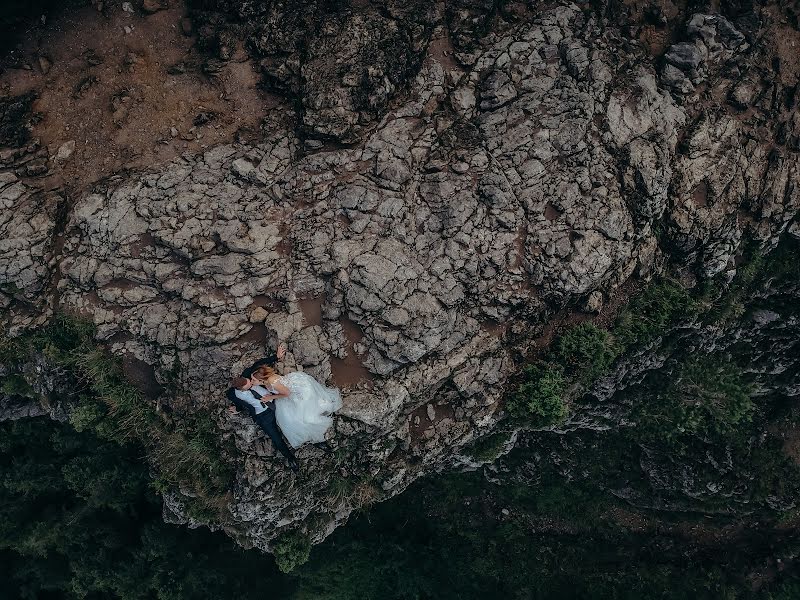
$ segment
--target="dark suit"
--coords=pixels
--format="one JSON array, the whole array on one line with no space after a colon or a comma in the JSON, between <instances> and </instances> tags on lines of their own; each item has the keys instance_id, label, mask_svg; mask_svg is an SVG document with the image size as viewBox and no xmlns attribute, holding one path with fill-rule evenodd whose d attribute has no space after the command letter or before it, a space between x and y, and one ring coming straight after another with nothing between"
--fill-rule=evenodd
<instances>
[{"instance_id":1,"label":"dark suit","mask_svg":"<svg viewBox=\"0 0 800 600\"><path fill-rule=\"evenodd\" d=\"M274 401L265 403L266 410L258 414L255 413L255 408L242 400L236 396L234 388L229 388L226 392L226 397L238 410L246 412L252 417L259 426L271 439L276 449L286 458L292 460L294 459L294 453L288 446L284 440L276 421ZM265 365L273 366L277 359L276 355L272 355L256 362L248 368L243 371L241 376L249 379L258 368Z\"/></svg>"}]
</instances>

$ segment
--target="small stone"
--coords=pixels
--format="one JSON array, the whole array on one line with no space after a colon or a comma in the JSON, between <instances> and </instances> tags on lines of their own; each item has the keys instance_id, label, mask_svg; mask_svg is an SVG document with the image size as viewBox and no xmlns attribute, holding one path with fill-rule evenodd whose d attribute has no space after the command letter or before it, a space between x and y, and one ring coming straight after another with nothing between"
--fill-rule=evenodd
<instances>
[{"instance_id":1,"label":"small stone","mask_svg":"<svg viewBox=\"0 0 800 600\"><path fill-rule=\"evenodd\" d=\"M193 121L193 126L201 126L206 124L210 122L216 118L217 114L211 111L203 111L196 115Z\"/></svg>"},{"instance_id":2,"label":"small stone","mask_svg":"<svg viewBox=\"0 0 800 600\"><path fill-rule=\"evenodd\" d=\"M165 5L159 0L143 0L142 5L142 9L145 13L152 14L159 11L164 9Z\"/></svg>"},{"instance_id":3,"label":"small stone","mask_svg":"<svg viewBox=\"0 0 800 600\"><path fill-rule=\"evenodd\" d=\"M40 159L33 161L29 162L26 166L26 173L30 176L40 176L48 172L48 168L45 159Z\"/></svg>"},{"instance_id":4,"label":"small stone","mask_svg":"<svg viewBox=\"0 0 800 600\"><path fill-rule=\"evenodd\" d=\"M595 290L589 296L586 301L584 305L584 312L591 313L599 313L603 306L603 295L601 291Z\"/></svg>"},{"instance_id":5,"label":"small stone","mask_svg":"<svg viewBox=\"0 0 800 600\"><path fill-rule=\"evenodd\" d=\"M96 50L90 48L84 52L82 56L89 66L96 66L103 63L103 58L98 54Z\"/></svg>"},{"instance_id":6,"label":"small stone","mask_svg":"<svg viewBox=\"0 0 800 600\"><path fill-rule=\"evenodd\" d=\"M435 421L436 415L435 410L432 404L428 404L426 407L426 410L428 418L431 422Z\"/></svg>"},{"instance_id":7,"label":"small stone","mask_svg":"<svg viewBox=\"0 0 800 600\"><path fill-rule=\"evenodd\" d=\"M179 132L178 132L177 128L173 127L171 127L170 130L170 136L174 138L177 137Z\"/></svg>"},{"instance_id":8,"label":"small stone","mask_svg":"<svg viewBox=\"0 0 800 600\"><path fill-rule=\"evenodd\" d=\"M245 179L253 172L255 168L252 163L242 157L232 162L232 169L236 174Z\"/></svg>"},{"instance_id":9,"label":"small stone","mask_svg":"<svg viewBox=\"0 0 800 600\"><path fill-rule=\"evenodd\" d=\"M268 313L263 307L257 306L250 313L248 318L251 323L259 323L264 321L268 317Z\"/></svg>"},{"instance_id":10,"label":"small stone","mask_svg":"<svg viewBox=\"0 0 800 600\"><path fill-rule=\"evenodd\" d=\"M131 72L134 70L134 66L139 62L139 57L133 52L128 52L123 59L123 67L127 72Z\"/></svg>"},{"instance_id":11,"label":"small stone","mask_svg":"<svg viewBox=\"0 0 800 600\"><path fill-rule=\"evenodd\" d=\"M683 42L672 45L664 58L667 62L684 71L695 69L702 63L704 59L703 55L695 44L687 42Z\"/></svg>"},{"instance_id":12,"label":"small stone","mask_svg":"<svg viewBox=\"0 0 800 600\"><path fill-rule=\"evenodd\" d=\"M469 165L464 162L460 161L452 164L451 169L455 172L461 174L466 173L469 169Z\"/></svg>"},{"instance_id":13,"label":"small stone","mask_svg":"<svg viewBox=\"0 0 800 600\"><path fill-rule=\"evenodd\" d=\"M45 56L40 55L38 58L38 63L41 70L44 75L48 74L52 67L52 62Z\"/></svg>"},{"instance_id":14,"label":"small stone","mask_svg":"<svg viewBox=\"0 0 800 600\"><path fill-rule=\"evenodd\" d=\"M730 92L728 98L731 104L743 111L753 104L756 93L754 85L746 80L738 83Z\"/></svg>"},{"instance_id":15,"label":"small stone","mask_svg":"<svg viewBox=\"0 0 800 600\"><path fill-rule=\"evenodd\" d=\"M56 154L56 160L61 161L65 161L69 159L73 153L75 149L76 142L73 140L69 140L71 141L66 142L59 147Z\"/></svg>"},{"instance_id":16,"label":"small stone","mask_svg":"<svg viewBox=\"0 0 800 600\"><path fill-rule=\"evenodd\" d=\"M125 12L130 13L134 13L134 9L131 3L129 2L123 2L122 5L122 10Z\"/></svg>"},{"instance_id":17,"label":"small stone","mask_svg":"<svg viewBox=\"0 0 800 600\"><path fill-rule=\"evenodd\" d=\"M16 182L18 179L16 175L12 172L0 172L0 188L2 188L9 184Z\"/></svg>"},{"instance_id":18,"label":"small stone","mask_svg":"<svg viewBox=\"0 0 800 600\"><path fill-rule=\"evenodd\" d=\"M186 73L188 68L185 62L181 62L176 64L169 67L166 71L171 75L178 75Z\"/></svg>"},{"instance_id":19,"label":"small stone","mask_svg":"<svg viewBox=\"0 0 800 600\"><path fill-rule=\"evenodd\" d=\"M510 512L509 510L504 508L504 509L501 510L501 514L505 516L507 516L511 513Z\"/></svg>"},{"instance_id":20,"label":"small stone","mask_svg":"<svg viewBox=\"0 0 800 600\"><path fill-rule=\"evenodd\" d=\"M129 34L133 31L133 27L127 25L123 27L125 34Z\"/></svg>"}]
</instances>

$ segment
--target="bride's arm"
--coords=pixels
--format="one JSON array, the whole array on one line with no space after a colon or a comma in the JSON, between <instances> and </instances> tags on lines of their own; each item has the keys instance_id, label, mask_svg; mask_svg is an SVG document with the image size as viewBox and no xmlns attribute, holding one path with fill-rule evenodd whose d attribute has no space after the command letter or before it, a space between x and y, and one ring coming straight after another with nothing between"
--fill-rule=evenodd
<instances>
[{"instance_id":1,"label":"bride's arm","mask_svg":"<svg viewBox=\"0 0 800 600\"><path fill-rule=\"evenodd\" d=\"M280 383L274 380L268 380L267 383L277 394L266 395L261 398L262 401L270 401L278 398L287 397L290 395L290 391L287 387Z\"/></svg>"}]
</instances>

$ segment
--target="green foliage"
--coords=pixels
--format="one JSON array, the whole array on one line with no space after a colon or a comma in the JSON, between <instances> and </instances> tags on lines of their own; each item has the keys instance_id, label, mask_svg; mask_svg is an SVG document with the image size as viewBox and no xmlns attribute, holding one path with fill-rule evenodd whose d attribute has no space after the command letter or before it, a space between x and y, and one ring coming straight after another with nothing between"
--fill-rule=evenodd
<instances>
[{"instance_id":1,"label":"green foliage","mask_svg":"<svg viewBox=\"0 0 800 600\"><path fill-rule=\"evenodd\" d=\"M293 530L282 534L277 538L273 544L272 549L278 568L284 573L288 573L292 571L297 567L307 562L309 558L311 549L311 544L308 538L299 531Z\"/></svg>"},{"instance_id":2,"label":"green foliage","mask_svg":"<svg viewBox=\"0 0 800 600\"><path fill-rule=\"evenodd\" d=\"M740 317L745 312L745 304L752 296L755 287L759 282L763 282L764 276L771 266L762 253L754 253L748 261L737 268L737 273L730 285L723 287L721 283L714 281L707 283L703 290L703 296L706 312L705 318L707 322L719 323Z\"/></svg>"},{"instance_id":3,"label":"green foliage","mask_svg":"<svg viewBox=\"0 0 800 600\"><path fill-rule=\"evenodd\" d=\"M350 478L337 475L332 475L329 481L328 488L328 497L332 505L337 505L344 501L352 495L355 490L355 482Z\"/></svg>"},{"instance_id":4,"label":"green foliage","mask_svg":"<svg viewBox=\"0 0 800 600\"><path fill-rule=\"evenodd\" d=\"M89 431L93 431L104 439L113 439L114 434L114 430L100 432L100 424L106 416L107 412L105 408L91 398L84 395L79 398L79 402L72 410L69 415L69 422L78 432Z\"/></svg>"},{"instance_id":5,"label":"green foliage","mask_svg":"<svg viewBox=\"0 0 800 600\"><path fill-rule=\"evenodd\" d=\"M507 401L508 410L514 419L523 420L532 417L531 423L536 425L556 421L542 420L543 406L557 407L556 396L566 408L565 390L577 383L575 390L579 392L609 370L618 357L632 348L644 345L667 333L680 321L700 317L706 322L720 323L742 314L745 302L752 298L755 290L767 280L787 281L800 279L800 263L797 259L797 245L786 241L766 257L755 251L750 251L750 260L739 268L733 282L727 287L719 279L702 284L690 291L673 278L664 277L646 287L629 301L608 332L591 323L583 323L567 330L556 339L543 359L527 367L517 391ZM714 403L706 402L707 408L698 411L687 408L684 415L678 419L682 426L702 428L705 421L704 413L713 410ZM735 414L737 402L745 412L748 404L739 396L734 396L729 407ZM716 415L724 422L724 415Z\"/></svg>"},{"instance_id":6,"label":"green foliage","mask_svg":"<svg viewBox=\"0 0 800 600\"><path fill-rule=\"evenodd\" d=\"M15 339L12 344L6 344L6 356L19 363L35 352L40 351L60 370L65 389L80 390L77 403L70 415L70 423L79 431L89 431L103 439L123 444L136 443L144 447L161 483L167 487L181 487L196 496L191 508L199 515L210 517L223 515L224 500L232 475L229 467L222 459L216 427L209 415L201 413L186 414L175 424L166 422L155 408L125 377L119 359L106 353L94 340L94 325L85 321L59 314L46 327Z\"/></svg>"},{"instance_id":7,"label":"green foliage","mask_svg":"<svg viewBox=\"0 0 800 600\"><path fill-rule=\"evenodd\" d=\"M559 365L563 365L566 371L572 378L585 384L589 384L600 375L608 370L617 355L613 346L608 332L591 323L583 323L569 329L561 335L555 343L551 356Z\"/></svg>"},{"instance_id":8,"label":"green foliage","mask_svg":"<svg viewBox=\"0 0 800 600\"><path fill-rule=\"evenodd\" d=\"M537 426L545 426L561 422L566 417L567 408L563 398L566 386L564 376L560 367L536 363L525 367L524 374L524 381L519 387L516 393L510 397L507 403L507 408L513 417L525 420Z\"/></svg>"},{"instance_id":9,"label":"green foliage","mask_svg":"<svg viewBox=\"0 0 800 600\"><path fill-rule=\"evenodd\" d=\"M161 502L150 490L148 466L141 461L142 449L133 445L121 445L97 437L90 432L79 433L65 425L39 418L0 424L0 589L4 598L116 598L124 600L182 600L196 598L228 598L257 599L288 596L289 582L278 572L271 557L238 548L222 534L168 525L161 521Z\"/></svg>"},{"instance_id":10,"label":"green foliage","mask_svg":"<svg viewBox=\"0 0 800 600\"><path fill-rule=\"evenodd\" d=\"M292 600L397 600L485 598L547 599L551 598L612 599L717 599L744 596L746 587L740 561L759 560L735 549L719 554L695 554L688 544L650 530L641 532L611 522L608 510L617 505L611 495L579 483L544 479L540 486L488 486L480 473L441 475L414 484L403 495L386 502L334 533L328 543L315 547L308 564L292 573L299 586Z\"/></svg>"},{"instance_id":11,"label":"green foliage","mask_svg":"<svg viewBox=\"0 0 800 600\"><path fill-rule=\"evenodd\" d=\"M751 465L752 478L749 484L750 496L754 504L763 504L776 498L789 499L794 503L800 494L800 469L795 461L788 457L784 451L782 440L769 436L759 444L755 444L741 457L735 457L738 461ZM780 518L797 511L797 507L780 513Z\"/></svg>"},{"instance_id":12,"label":"green foliage","mask_svg":"<svg viewBox=\"0 0 800 600\"><path fill-rule=\"evenodd\" d=\"M751 420L754 408L751 398L751 386L745 383L738 368L730 362L718 356L705 355L693 358L685 363L676 382L671 391L677 404L683 407L682 418L678 421L679 429L695 434L729 435L741 425Z\"/></svg>"},{"instance_id":13,"label":"green foliage","mask_svg":"<svg viewBox=\"0 0 800 600\"><path fill-rule=\"evenodd\" d=\"M751 247L743 251L747 257L744 263L737 267L736 275L728 286L718 279L703 283L699 292L697 302L702 308L704 322L720 324L729 322L742 316L746 310L747 304L770 282L779 285L784 283L800 281L800 247L796 241L786 237L770 254L764 254L763 250Z\"/></svg>"},{"instance_id":14,"label":"green foliage","mask_svg":"<svg viewBox=\"0 0 800 600\"><path fill-rule=\"evenodd\" d=\"M583 323L568 330L556 340L546 360L527 365L524 369L522 381L517 390L507 401L507 408L512 417L535 426L543 426L560 423L565 419L568 412L566 397L567 388L575 382L585 386L607 371L618 355L609 333L590 323Z\"/></svg>"},{"instance_id":15,"label":"green foliage","mask_svg":"<svg viewBox=\"0 0 800 600\"><path fill-rule=\"evenodd\" d=\"M0 390L5 394L11 396L33 397L34 395L33 389L23 376L19 374L11 374L0 379Z\"/></svg>"},{"instance_id":16,"label":"green foliage","mask_svg":"<svg viewBox=\"0 0 800 600\"><path fill-rule=\"evenodd\" d=\"M656 389L650 401L641 403L636 409L643 435L671 446L678 443L688 435L707 440L721 440L732 436L751 420L754 412L750 386L744 382L739 369L724 356L715 355L703 356L683 355L677 369L660 391Z\"/></svg>"},{"instance_id":17,"label":"green foliage","mask_svg":"<svg viewBox=\"0 0 800 600\"><path fill-rule=\"evenodd\" d=\"M614 325L612 332L619 354L631 347L643 345L668 331L676 322L693 314L695 303L690 292L678 282L668 277L646 286L640 293L633 297L627 307L621 312Z\"/></svg>"},{"instance_id":18,"label":"green foliage","mask_svg":"<svg viewBox=\"0 0 800 600\"><path fill-rule=\"evenodd\" d=\"M477 461L486 462L491 462L497 459L508 441L509 437L507 433L495 433L481 438L474 442L471 447L466 450L466 453Z\"/></svg>"},{"instance_id":19,"label":"green foliage","mask_svg":"<svg viewBox=\"0 0 800 600\"><path fill-rule=\"evenodd\" d=\"M582 323L567 330L556 339L544 360L525 367L521 385L506 403L511 416L538 426L561 422L567 415L566 390L575 383L580 384L579 390L583 390L608 371L616 359L630 347L643 344L664 333L677 321L690 313L694 306L690 293L675 281L665 279L648 287L633 299L620 316L611 332L602 329L592 323Z\"/></svg>"},{"instance_id":20,"label":"green foliage","mask_svg":"<svg viewBox=\"0 0 800 600\"><path fill-rule=\"evenodd\" d=\"M772 589L765 590L764 600L795 600L800 597L800 581L796 580L790 580L786 581L782 581L772 586Z\"/></svg>"},{"instance_id":21,"label":"green foliage","mask_svg":"<svg viewBox=\"0 0 800 600\"><path fill-rule=\"evenodd\" d=\"M7 368L14 368L22 361L25 356L25 348L19 337L11 337L6 331L0 331L0 363Z\"/></svg>"},{"instance_id":22,"label":"green foliage","mask_svg":"<svg viewBox=\"0 0 800 600\"><path fill-rule=\"evenodd\" d=\"M12 597L100 598L178 600L198 598L290 598L294 600L386 600L486 598L714 599L744 596L747 560L760 569L765 557L746 547L694 554L685 541L676 546L671 535L621 526L608 519L616 499L590 481L568 481L541 465L539 485L488 485L481 473L438 475L416 483L407 492L358 517L310 554L308 540L298 531L284 533L275 543L276 559L236 547L223 534L172 526L161 522L159 501L150 491L147 466L139 460L142 450L132 445L123 446L42 418L0 425L0 587ZM797 582L779 579L765 598L791 598ZM770 558L782 549L778 538L764 550ZM594 461L592 454L583 453L588 465Z\"/></svg>"}]
</instances>

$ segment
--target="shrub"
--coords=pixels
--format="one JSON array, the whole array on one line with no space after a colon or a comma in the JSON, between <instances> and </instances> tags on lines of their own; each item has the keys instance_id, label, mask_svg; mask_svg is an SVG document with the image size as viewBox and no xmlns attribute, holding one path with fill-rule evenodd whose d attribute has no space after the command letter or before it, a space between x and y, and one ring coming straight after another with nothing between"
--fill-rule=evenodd
<instances>
[{"instance_id":1,"label":"shrub","mask_svg":"<svg viewBox=\"0 0 800 600\"><path fill-rule=\"evenodd\" d=\"M272 547L272 551L274 555L277 566L284 573L288 573L292 571L297 567L307 562L310 555L311 548L311 544L309 539L299 531L294 530L281 534L275 541Z\"/></svg>"},{"instance_id":2,"label":"shrub","mask_svg":"<svg viewBox=\"0 0 800 600\"><path fill-rule=\"evenodd\" d=\"M676 281L668 278L650 285L633 298L617 319L612 333L619 353L633 346L642 345L663 334L679 319L692 313L695 308L695 304L689 291Z\"/></svg>"},{"instance_id":3,"label":"shrub","mask_svg":"<svg viewBox=\"0 0 800 600\"><path fill-rule=\"evenodd\" d=\"M524 373L525 380L508 402L507 407L512 416L528 421L537 426L551 425L563 421L567 413L567 408L563 398L566 385L562 369L558 366L539 363L526 366Z\"/></svg>"},{"instance_id":4,"label":"shrub","mask_svg":"<svg viewBox=\"0 0 800 600\"><path fill-rule=\"evenodd\" d=\"M22 375L16 374L11 374L1 379L0 390L5 394L11 396L34 397L34 392L30 385Z\"/></svg>"},{"instance_id":5,"label":"shrub","mask_svg":"<svg viewBox=\"0 0 800 600\"><path fill-rule=\"evenodd\" d=\"M328 499L332 505L337 505L349 498L354 491L356 483L349 478L335 475L330 478L328 489Z\"/></svg>"},{"instance_id":6,"label":"shrub","mask_svg":"<svg viewBox=\"0 0 800 600\"><path fill-rule=\"evenodd\" d=\"M7 368L13 368L26 357L26 348L21 342L20 338L16 337L12 337L5 331L0 331L0 363Z\"/></svg>"},{"instance_id":7,"label":"shrub","mask_svg":"<svg viewBox=\"0 0 800 600\"><path fill-rule=\"evenodd\" d=\"M728 439L740 428L752 419L754 408L750 395L750 386L745 383L737 367L724 357L714 356L695 357L691 356L680 363L662 393L655 393L650 402L644 403L638 407L638 418L646 437L673 445L688 435L704 439L724 437Z\"/></svg>"},{"instance_id":8,"label":"shrub","mask_svg":"<svg viewBox=\"0 0 800 600\"><path fill-rule=\"evenodd\" d=\"M600 375L606 372L617 355L614 349L608 332L590 323L583 323L568 330L557 339L552 357L561 364L572 378L585 384L589 384Z\"/></svg>"},{"instance_id":9,"label":"shrub","mask_svg":"<svg viewBox=\"0 0 800 600\"><path fill-rule=\"evenodd\" d=\"M735 365L718 357L707 356L691 360L683 367L673 392L685 406L698 409L699 414L693 416L686 424L687 430L704 430L723 435L728 433L740 425L751 420L754 408L750 395L751 391L750 386L744 383L740 372Z\"/></svg>"},{"instance_id":10,"label":"shrub","mask_svg":"<svg viewBox=\"0 0 800 600\"><path fill-rule=\"evenodd\" d=\"M357 478L344 477L337 475L331 477L328 488L328 502L329 506L335 507L344 502L347 502L359 509L366 507L378 500L381 495L381 491L369 475L363 475Z\"/></svg>"},{"instance_id":11,"label":"shrub","mask_svg":"<svg viewBox=\"0 0 800 600\"><path fill-rule=\"evenodd\" d=\"M69 415L69 422L77 432L91 431L97 433L97 429L100 422L104 419L107 411L99 404L86 396L81 396L79 402L72 410ZM107 440L106 436L100 436L102 438Z\"/></svg>"},{"instance_id":12,"label":"shrub","mask_svg":"<svg viewBox=\"0 0 800 600\"><path fill-rule=\"evenodd\" d=\"M751 301L758 290L770 281L782 283L800 280L800 263L797 259L798 253L798 242L788 237L774 250L765 256L760 249L749 248L744 252L749 255L749 259L737 268L736 275L728 287L719 293L719 289L725 287L719 281L710 282L704 292L707 313L705 318L706 322L718 323L732 320L739 317L745 312L747 303Z\"/></svg>"},{"instance_id":13,"label":"shrub","mask_svg":"<svg viewBox=\"0 0 800 600\"><path fill-rule=\"evenodd\" d=\"M507 433L496 433L481 438L474 442L471 447L466 450L467 454L478 461L485 462L492 462L497 459L508 441L509 437Z\"/></svg>"}]
</instances>

